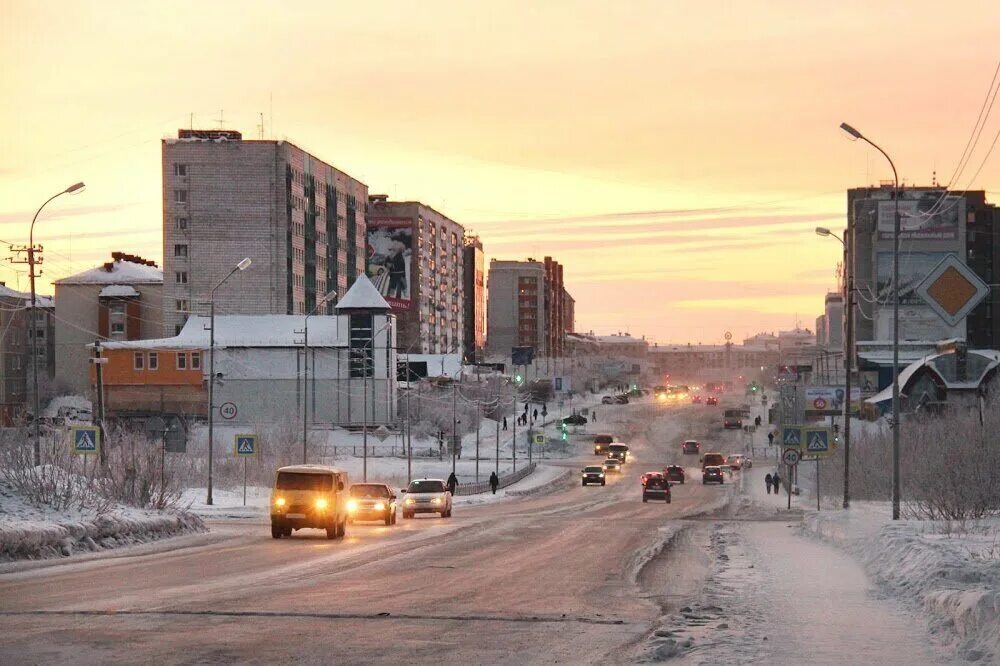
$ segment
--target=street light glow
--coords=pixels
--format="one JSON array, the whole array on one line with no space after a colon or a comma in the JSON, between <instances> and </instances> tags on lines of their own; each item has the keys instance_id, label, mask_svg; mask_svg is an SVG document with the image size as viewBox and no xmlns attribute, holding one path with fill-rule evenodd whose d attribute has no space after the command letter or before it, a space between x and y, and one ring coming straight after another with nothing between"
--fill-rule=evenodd
<instances>
[{"instance_id":1,"label":"street light glow","mask_svg":"<svg viewBox=\"0 0 1000 666\"><path fill-rule=\"evenodd\" d=\"M245 270L251 265L252 261L249 257L246 257L237 264L237 268L241 271Z\"/></svg>"}]
</instances>

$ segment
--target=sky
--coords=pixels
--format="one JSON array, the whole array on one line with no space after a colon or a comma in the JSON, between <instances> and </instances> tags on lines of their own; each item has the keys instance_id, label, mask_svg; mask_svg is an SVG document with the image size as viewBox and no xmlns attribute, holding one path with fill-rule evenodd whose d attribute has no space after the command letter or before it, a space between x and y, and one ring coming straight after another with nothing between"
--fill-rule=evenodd
<instances>
[{"instance_id":1,"label":"sky","mask_svg":"<svg viewBox=\"0 0 1000 666\"><path fill-rule=\"evenodd\" d=\"M482 237L488 259L556 258L565 265L565 281L576 302L576 329L601 333L626 332L660 342L719 343L726 331L741 335L813 325L827 291L835 288L840 244L814 235L814 227L844 228L847 189L892 177L881 156L837 130L847 120L891 152L907 184L950 183L997 69L1000 3L867 2L528 2L113 2L0 2L0 246L26 243L33 211L49 196L82 179L88 188L50 203L36 224L36 240L45 247L40 293L51 293L51 280L98 265L116 249L162 260L160 141L186 126L238 129L247 137L287 139L368 184L371 192L428 203ZM985 189L1000 200L1000 158L988 153L1000 124L1000 107L989 117L969 165L952 187ZM25 266L0 262L0 282L26 289Z\"/></svg>"}]
</instances>

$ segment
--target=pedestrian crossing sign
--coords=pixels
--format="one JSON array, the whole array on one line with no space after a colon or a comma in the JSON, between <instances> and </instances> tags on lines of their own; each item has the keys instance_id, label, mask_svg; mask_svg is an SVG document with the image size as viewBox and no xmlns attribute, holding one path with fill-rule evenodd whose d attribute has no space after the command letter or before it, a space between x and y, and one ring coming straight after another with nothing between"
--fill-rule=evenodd
<instances>
[{"instance_id":1,"label":"pedestrian crossing sign","mask_svg":"<svg viewBox=\"0 0 1000 666\"><path fill-rule=\"evenodd\" d=\"M805 452L812 455L820 455L829 453L830 449L830 430L827 428L812 428L804 430Z\"/></svg>"},{"instance_id":2,"label":"pedestrian crossing sign","mask_svg":"<svg viewBox=\"0 0 1000 666\"><path fill-rule=\"evenodd\" d=\"M782 444L786 447L800 447L802 442L802 430L801 426L784 426L782 429Z\"/></svg>"},{"instance_id":3,"label":"pedestrian crossing sign","mask_svg":"<svg viewBox=\"0 0 1000 666\"><path fill-rule=\"evenodd\" d=\"M235 453L237 457L252 457L256 455L257 451L257 436L254 434L237 434L235 437Z\"/></svg>"},{"instance_id":4,"label":"pedestrian crossing sign","mask_svg":"<svg viewBox=\"0 0 1000 666\"><path fill-rule=\"evenodd\" d=\"M546 442L546 437L544 433L534 433L534 445L544 445Z\"/></svg>"},{"instance_id":5,"label":"pedestrian crossing sign","mask_svg":"<svg viewBox=\"0 0 1000 666\"><path fill-rule=\"evenodd\" d=\"M94 455L100 452L100 431L98 427L94 426L80 426L71 428L71 435L72 439L73 453L77 455Z\"/></svg>"}]
</instances>

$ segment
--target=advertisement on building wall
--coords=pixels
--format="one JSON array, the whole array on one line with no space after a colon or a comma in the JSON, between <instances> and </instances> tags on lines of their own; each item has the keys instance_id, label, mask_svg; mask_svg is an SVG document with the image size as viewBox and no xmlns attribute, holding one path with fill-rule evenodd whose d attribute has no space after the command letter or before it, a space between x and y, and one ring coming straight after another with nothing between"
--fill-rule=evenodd
<instances>
[{"instance_id":1,"label":"advertisement on building wall","mask_svg":"<svg viewBox=\"0 0 1000 666\"><path fill-rule=\"evenodd\" d=\"M949 196L941 201L942 191L922 192L904 193L899 202L900 224L900 239L921 240L953 240L958 238L960 229L960 221L965 214L965 201L963 197ZM878 227L880 239L891 240L893 236L895 208L894 201L878 201Z\"/></svg>"},{"instance_id":2,"label":"advertisement on building wall","mask_svg":"<svg viewBox=\"0 0 1000 666\"><path fill-rule=\"evenodd\" d=\"M842 386L810 386L805 388L805 416L830 416L841 415L843 411L846 392ZM852 387L851 394L851 413L857 413L860 403L862 393L860 388Z\"/></svg>"},{"instance_id":3,"label":"advertisement on building wall","mask_svg":"<svg viewBox=\"0 0 1000 666\"><path fill-rule=\"evenodd\" d=\"M908 252L900 254L900 340L938 340L956 337L965 337L966 330L964 321L953 327L947 325L916 292L916 288L947 254L946 252ZM892 252L879 252L877 258L877 277L874 310L876 340L887 340L892 338Z\"/></svg>"},{"instance_id":4,"label":"advertisement on building wall","mask_svg":"<svg viewBox=\"0 0 1000 666\"><path fill-rule=\"evenodd\" d=\"M412 304L412 270L413 236L412 221L408 218L377 218L368 220L367 252L368 258L367 265L368 275L379 292L393 309L409 309Z\"/></svg>"}]
</instances>

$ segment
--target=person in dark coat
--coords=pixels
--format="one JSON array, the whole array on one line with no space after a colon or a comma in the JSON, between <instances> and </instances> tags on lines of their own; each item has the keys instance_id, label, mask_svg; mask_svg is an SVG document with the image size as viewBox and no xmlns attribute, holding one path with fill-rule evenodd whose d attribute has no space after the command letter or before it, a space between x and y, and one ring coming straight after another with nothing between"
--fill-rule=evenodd
<instances>
[{"instance_id":1,"label":"person in dark coat","mask_svg":"<svg viewBox=\"0 0 1000 666\"><path fill-rule=\"evenodd\" d=\"M771 475L769 472L765 477L765 481L767 489L767 494L771 494L773 480Z\"/></svg>"},{"instance_id":2,"label":"person in dark coat","mask_svg":"<svg viewBox=\"0 0 1000 666\"><path fill-rule=\"evenodd\" d=\"M533 411L533 416L532 420L534 421L537 421L538 417L538 411L539 410L535 409Z\"/></svg>"},{"instance_id":3,"label":"person in dark coat","mask_svg":"<svg viewBox=\"0 0 1000 666\"><path fill-rule=\"evenodd\" d=\"M454 495L457 488L458 482L456 474L453 471L449 476L447 480L447 488L450 493Z\"/></svg>"},{"instance_id":4,"label":"person in dark coat","mask_svg":"<svg viewBox=\"0 0 1000 666\"><path fill-rule=\"evenodd\" d=\"M596 409L591 411L591 420L592 422L596 422L597 421L596 414Z\"/></svg>"},{"instance_id":5,"label":"person in dark coat","mask_svg":"<svg viewBox=\"0 0 1000 666\"><path fill-rule=\"evenodd\" d=\"M499 483L500 482L495 471L491 473L489 480L489 484L491 488L493 494L496 494L497 488Z\"/></svg>"},{"instance_id":6,"label":"person in dark coat","mask_svg":"<svg viewBox=\"0 0 1000 666\"><path fill-rule=\"evenodd\" d=\"M769 432L768 435L768 439L769 445L773 445L774 436L774 432Z\"/></svg>"},{"instance_id":7,"label":"person in dark coat","mask_svg":"<svg viewBox=\"0 0 1000 666\"><path fill-rule=\"evenodd\" d=\"M505 416L504 415L503 420L502 427L503 431L507 431L508 430L508 426L507 417Z\"/></svg>"},{"instance_id":8,"label":"person in dark coat","mask_svg":"<svg viewBox=\"0 0 1000 666\"><path fill-rule=\"evenodd\" d=\"M781 484L781 480L777 472L772 476L772 481L774 488L775 494L779 494L781 489L780 482Z\"/></svg>"}]
</instances>

